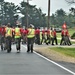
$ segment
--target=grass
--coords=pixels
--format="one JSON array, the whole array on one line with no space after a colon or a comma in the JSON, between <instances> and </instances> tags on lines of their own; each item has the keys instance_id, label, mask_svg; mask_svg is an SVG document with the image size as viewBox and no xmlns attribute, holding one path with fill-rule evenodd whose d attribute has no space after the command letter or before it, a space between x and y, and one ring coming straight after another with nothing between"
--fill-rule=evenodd
<instances>
[{"instance_id":1,"label":"grass","mask_svg":"<svg viewBox=\"0 0 75 75\"><path fill-rule=\"evenodd\" d=\"M70 37L74 32L75 34L75 29L73 28L72 28L70 29L69 30Z\"/></svg>"},{"instance_id":2,"label":"grass","mask_svg":"<svg viewBox=\"0 0 75 75\"><path fill-rule=\"evenodd\" d=\"M74 57L75 59L75 48L70 48L58 47L54 47L50 48L50 49L58 52L67 56Z\"/></svg>"}]
</instances>

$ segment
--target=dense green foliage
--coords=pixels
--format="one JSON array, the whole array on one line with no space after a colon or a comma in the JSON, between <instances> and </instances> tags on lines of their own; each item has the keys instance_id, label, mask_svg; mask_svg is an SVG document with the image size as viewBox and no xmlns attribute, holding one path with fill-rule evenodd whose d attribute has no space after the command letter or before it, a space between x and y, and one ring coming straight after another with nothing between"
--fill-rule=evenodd
<instances>
[{"instance_id":1,"label":"dense green foliage","mask_svg":"<svg viewBox=\"0 0 75 75\"><path fill-rule=\"evenodd\" d=\"M46 14L42 12L43 11L39 8L36 8L36 5L31 5L26 2L22 1L20 4L20 6L16 5L13 3L6 2L2 1L4 2L0 2L1 7L0 14L1 12L0 17L0 22L1 24L5 24L9 22L13 25L15 25L17 20L18 20L23 23L21 24L25 26L27 25L27 22L29 23L28 24L32 23L33 25L34 23L35 27L39 26L42 27L47 25L46 22ZM22 13L23 17L19 16L20 13L21 15ZM28 17L28 21L27 20L27 16ZM18 13L18 11L19 11L19 12ZM20 18L20 19L19 20L19 18Z\"/></svg>"},{"instance_id":2,"label":"dense green foliage","mask_svg":"<svg viewBox=\"0 0 75 75\"><path fill-rule=\"evenodd\" d=\"M72 33L74 34L70 37L73 39L75 39L75 33Z\"/></svg>"},{"instance_id":3,"label":"dense green foliage","mask_svg":"<svg viewBox=\"0 0 75 75\"><path fill-rule=\"evenodd\" d=\"M36 8L36 5L31 5L26 2L22 1L20 4L20 7L19 5L15 5L14 3L5 2L4 0L1 0L0 5L1 5L0 16L0 22L1 24L5 24L9 22L13 25L15 25L16 21L18 20L23 23L21 24L24 26L26 26L28 22L29 25L31 23L35 25L35 27L39 27L37 26L42 27L47 27L48 25L47 26L48 22L47 24L48 20L48 16L46 16L46 14L42 12L41 8ZM75 21L75 12L72 10L75 10L71 8L69 12L69 14L68 14L62 9L57 9L57 11L53 14L50 16L50 26L48 27L60 27L61 29L61 27L64 22L65 21L67 25L68 28L70 28L74 27ZM24 16L19 16L19 14L22 14Z\"/></svg>"},{"instance_id":4,"label":"dense green foliage","mask_svg":"<svg viewBox=\"0 0 75 75\"><path fill-rule=\"evenodd\" d=\"M45 17L46 13L45 15L40 8L38 9L37 10L36 5L30 5L23 1L22 3L21 1L21 5L20 9L21 13L25 16L23 17L22 18L22 24L24 24L22 25L27 24L27 16L28 18L28 24L32 23L33 25L34 23L35 27L39 26L42 27L47 25L46 22L46 15Z\"/></svg>"},{"instance_id":5,"label":"dense green foliage","mask_svg":"<svg viewBox=\"0 0 75 75\"><path fill-rule=\"evenodd\" d=\"M74 23L75 23L74 19L75 19L74 15L70 14L72 13L68 14L62 9L58 10L54 13L56 14L52 14L51 19L51 25L54 25L54 27L60 27L61 29L61 25L62 26L65 21L66 23L68 28L70 28L74 27Z\"/></svg>"}]
</instances>

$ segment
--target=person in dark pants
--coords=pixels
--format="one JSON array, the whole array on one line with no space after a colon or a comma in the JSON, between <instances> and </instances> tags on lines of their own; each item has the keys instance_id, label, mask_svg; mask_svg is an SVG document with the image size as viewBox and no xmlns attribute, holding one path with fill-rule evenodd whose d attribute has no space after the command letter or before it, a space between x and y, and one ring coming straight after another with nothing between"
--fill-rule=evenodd
<instances>
[{"instance_id":1,"label":"person in dark pants","mask_svg":"<svg viewBox=\"0 0 75 75\"><path fill-rule=\"evenodd\" d=\"M30 50L32 54L33 52L33 47L35 36L35 30L33 25L31 24L30 24L28 29L27 30L27 52L30 52Z\"/></svg>"},{"instance_id":2,"label":"person in dark pants","mask_svg":"<svg viewBox=\"0 0 75 75\"><path fill-rule=\"evenodd\" d=\"M50 44L51 40L50 32L50 28L48 28L46 32L47 33L46 36L47 36L46 43L47 45Z\"/></svg>"},{"instance_id":3,"label":"person in dark pants","mask_svg":"<svg viewBox=\"0 0 75 75\"><path fill-rule=\"evenodd\" d=\"M42 37L41 44L46 43L46 37L45 32L45 28L43 28L42 33Z\"/></svg>"},{"instance_id":4,"label":"person in dark pants","mask_svg":"<svg viewBox=\"0 0 75 75\"><path fill-rule=\"evenodd\" d=\"M12 37L11 36L7 36L6 39L6 46L7 44L6 48L8 53L12 52L11 51L11 45Z\"/></svg>"},{"instance_id":5,"label":"person in dark pants","mask_svg":"<svg viewBox=\"0 0 75 75\"><path fill-rule=\"evenodd\" d=\"M62 31L61 34L62 38L60 42L60 45L71 45L71 42L69 38L69 33L65 22L62 27Z\"/></svg>"},{"instance_id":6,"label":"person in dark pants","mask_svg":"<svg viewBox=\"0 0 75 75\"><path fill-rule=\"evenodd\" d=\"M54 45L54 40L55 42L55 44L58 45L57 39L56 30L54 28L51 33L52 37L52 45Z\"/></svg>"},{"instance_id":7,"label":"person in dark pants","mask_svg":"<svg viewBox=\"0 0 75 75\"><path fill-rule=\"evenodd\" d=\"M10 24L11 23L8 23L6 29L5 28L6 32L5 36L6 40L6 48L8 53L12 52L11 51L11 47L12 37L12 30Z\"/></svg>"},{"instance_id":8,"label":"person in dark pants","mask_svg":"<svg viewBox=\"0 0 75 75\"><path fill-rule=\"evenodd\" d=\"M27 36L26 38L27 34L27 29L26 27L23 31L23 39L22 44L26 44L27 42Z\"/></svg>"},{"instance_id":9,"label":"person in dark pants","mask_svg":"<svg viewBox=\"0 0 75 75\"><path fill-rule=\"evenodd\" d=\"M72 45L70 40L69 37L69 33L67 28L65 31L64 42L65 45Z\"/></svg>"},{"instance_id":10,"label":"person in dark pants","mask_svg":"<svg viewBox=\"0 0 75 75\"><path fill-rule=\"evenodd\" d=\"M36 44L40 45L40 28L37 27L35 30L35 39L36 37L35 42Z\"/></svg>"},{"instance_id":11,"label":"person in dark pants","mask_svg":"<svg viewBox=\"0 0 75 75\"><path fill-rule=\"evenodd\" d=\"M63 45L65 40L64 30L62 30L61 33L61 38L60 45Z\"/></svg>"},{"instance_id":12,"label":"person in dark pants","mask_svg":"<svg viewBox=\"0 0 75 75\"><path fill-rule=\"evenodd\" d=\"M1 51L5 50L5 26L1 26L0 32L1 36Z\"/></svg>"},{"instance_id":13,"label":"person in dark pants","mask_svg":"<svg viewBox=\"0 0 75 75\"><path fill-rule=\"evenodd\" d=\"M21 31L19 23L16 28L15 26L15 39L16 45L17 53L20 53L21 45L20 46L21 38Z\"/></svg>"}]
</instances>

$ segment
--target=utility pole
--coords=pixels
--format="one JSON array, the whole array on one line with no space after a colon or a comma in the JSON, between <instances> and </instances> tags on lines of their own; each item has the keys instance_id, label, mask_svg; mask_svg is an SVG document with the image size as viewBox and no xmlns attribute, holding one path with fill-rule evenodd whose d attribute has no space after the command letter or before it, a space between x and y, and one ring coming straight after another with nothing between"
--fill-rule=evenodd
<instances>
[{"instance_id":1,"label":"utility pole","mask_svg":"<svg viewBox=\"0 0 75 75\"><path fill-rule=\"evenodd\" d=\"M26 12L27 16L26 15L27 19L27 28L28 26L28 21L29 23L28 18L28 10L29 0L27 0L27 14Z\"/></svg>"},{"instance_id":2,"label":"utility pole","mask_svg":"<svg viewBox=\"0 0 75 75\"><path fill-rule=\"evenodd\" d=\"M22 1L27 2L26 11L26 26L27 28L29 23L27 22L29 22L28 19L28 10L29 0L24 0Z\"/></svg>"},{"instance_id":3,"label":"utility pole","mask_svg":"<svg viewBox=\"0 0 75 75\"><path fill-rule=\"evenodd\" d=\"M48 26L47 26L49 29L50 25L50 0L48 0Z\"/></svg>"}]
</instances>

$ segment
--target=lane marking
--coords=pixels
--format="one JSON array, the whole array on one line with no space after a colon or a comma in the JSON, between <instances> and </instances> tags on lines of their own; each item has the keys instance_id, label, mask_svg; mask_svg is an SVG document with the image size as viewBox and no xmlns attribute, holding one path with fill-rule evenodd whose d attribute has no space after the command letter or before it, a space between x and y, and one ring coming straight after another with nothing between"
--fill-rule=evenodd
<instances>
[{"instance_id":1,"label":"lane marking","mask_svg":"<svg viewBox=\"0 0 75 75\"><path fill-rule=\"evenodd\" d=\"M53 61L40 54L34 51L34 53L48 61L52 63L65 70L74 75L75 75L75 72L72 71L64 67ZM27 49L28 48L22 45L23 47Z\"/></svg>"}]
</instances>

